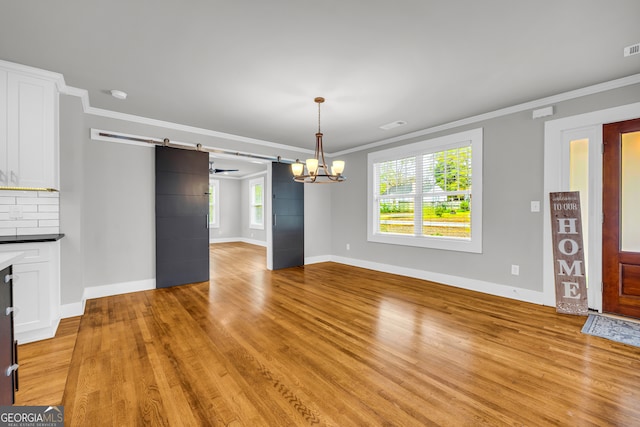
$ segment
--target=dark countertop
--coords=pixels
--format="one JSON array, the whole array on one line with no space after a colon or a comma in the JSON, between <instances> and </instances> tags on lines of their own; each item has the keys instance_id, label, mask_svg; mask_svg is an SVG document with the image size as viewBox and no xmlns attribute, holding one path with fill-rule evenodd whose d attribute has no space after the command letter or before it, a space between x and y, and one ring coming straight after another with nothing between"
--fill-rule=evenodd
<instances>
[{"instance_id":1,"label":"dark countertop","mask_svg":"<svg viewBox=\"0 0 640 427\"><path fill-rule=\"evenodd\" d=\"M0 244L25 243L51 242L59 240L65 235L63 234L44 234L40 235L26 235L4 236L0 236Z\"/></svg>"}]
</instances>

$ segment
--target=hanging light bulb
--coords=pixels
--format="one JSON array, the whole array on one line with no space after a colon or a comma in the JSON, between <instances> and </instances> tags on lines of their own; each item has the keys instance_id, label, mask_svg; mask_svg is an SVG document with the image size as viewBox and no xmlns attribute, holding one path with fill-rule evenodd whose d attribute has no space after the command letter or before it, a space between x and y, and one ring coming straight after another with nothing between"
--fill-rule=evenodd
<instances>
[{"instance_id":1,"label":"hanging light bulb","mask_svg":"<svg viewBox=\"0 0 640 427\"><path fill-rule=\"evenodd\" d=\"M293 175L297 177L303 174L305 165L298 160L296 160L296 162L291 165Z\"/></svg>"}]
</instances>

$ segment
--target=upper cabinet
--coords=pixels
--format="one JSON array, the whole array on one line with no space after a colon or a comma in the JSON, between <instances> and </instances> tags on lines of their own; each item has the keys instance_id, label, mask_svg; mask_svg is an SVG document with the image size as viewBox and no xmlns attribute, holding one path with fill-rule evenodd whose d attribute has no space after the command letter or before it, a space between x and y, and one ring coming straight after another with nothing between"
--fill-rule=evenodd
<instances>
[{"instance_id":1,"label":"upper cabinet","mask_svg":"<svg viewBox=\"0 0 640 427\"><path fill-rule=\"evenodd\" d=\"M49 188L59 189L58 128L58 94L55 81L35 75L0 68L0 186L11 187Z\"/></svg>"}]
</instances>

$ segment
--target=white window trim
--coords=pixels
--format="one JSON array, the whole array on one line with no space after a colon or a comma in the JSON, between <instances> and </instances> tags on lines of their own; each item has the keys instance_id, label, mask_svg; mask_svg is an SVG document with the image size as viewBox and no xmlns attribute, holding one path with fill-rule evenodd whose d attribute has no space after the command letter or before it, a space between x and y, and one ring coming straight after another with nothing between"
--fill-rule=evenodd
<instances>
[{"instance_id":1,"label":"white window trim","mask_svg":"<svg viewBox=\"0 0 640 427\"><path fill-rule=\"evenodd\" d=\"M477 253L482 253L482 181L483 128L478 128L467 131L389 149L368 153L368 213L367 217L368 241L382 243L466 252ZM373 193L375 176L374 164L384 161L397 159L427 152L443 150L452 145L457 145L468 140L472 148L472 183L471 238L466 240L444 237L391 235L376 232L377 219L379 214Z\"/></svg>"},{"instance_id":2,"label":"white window trim","mask_svg":"<svg viewBox=\"0 0 640 427\"><path fill-rule=\"evenodd\" d=\"M264 229L265 210L264 203L265 188L264 183L264 177L259 177L261 178L256 178L249 181L249 229ZM261 223L254 222L253 213L253 191L254 185L262 185L262 201L263 215Z\"/></svg>"},{"instance_id":3,"label":"white window trim","mask_svg":"<svg viewBox=\"0 0 640 427\"><path fill-rule=\"evenodd\" d=\"M220 228L220 202L219 204L220 198L220 181L212 179L210 181L210 187L214 187L214 198L213 203L214 201L214 222L211 217L208 218L209 222L209 228Z\"/></svg>"}]
</instances>

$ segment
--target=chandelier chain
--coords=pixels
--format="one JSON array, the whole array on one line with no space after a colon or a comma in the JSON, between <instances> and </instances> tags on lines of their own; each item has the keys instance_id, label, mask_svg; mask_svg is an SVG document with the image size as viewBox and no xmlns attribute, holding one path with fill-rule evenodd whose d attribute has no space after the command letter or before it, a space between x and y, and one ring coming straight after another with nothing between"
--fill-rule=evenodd
<instances>
[{"instance_id":1,"label":"chandelier chain","mask_svg":"<svg viewBox=\"0 0 640 427\"><path fill-rule=\"evenodd\" d=\"M322 132L321 131L321 128L320 123L321 123L320 116L320 112L321 104L322 103L318 102L318 133Z\"/></svg>"}]
</instances>

